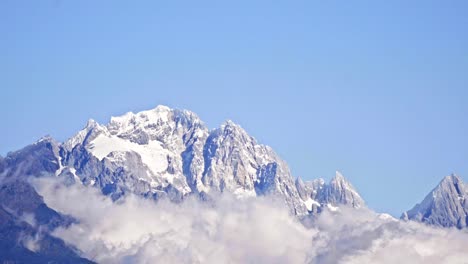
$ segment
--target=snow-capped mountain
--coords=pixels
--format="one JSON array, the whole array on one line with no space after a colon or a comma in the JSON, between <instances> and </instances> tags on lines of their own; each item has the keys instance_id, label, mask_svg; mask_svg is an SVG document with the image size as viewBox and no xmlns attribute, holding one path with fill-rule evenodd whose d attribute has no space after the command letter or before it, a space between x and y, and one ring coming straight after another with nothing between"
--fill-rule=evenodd
<instances>
[{"instance_id":1,"label":"snow-capped mountain","mask_svg":"<svg viewBox=\"0 0 468 264\"><path fill-rule=\"evenodd\" d=\"M177 203L191 196L210 201L219 193L230 193L239 199L269 195L274 196L285 203L293 214L306 226L313 223L323 211L339 211L330 215L339 215L343 206L358 209L366 206L364 201L352 185L339 172L327 183L322 179L307 181L293 177L286 163L270 147L260 144L241 127L231 121L226 121L218 128L209 130L196 114L186 110L171 109L160 105L154 109L112 117L108 124L100 124L90 119L83 129L62 144L47 136L20 150L8 154L5 158L0 157L0 236L4 237L0 250L6 260L17 259L27 263L38 259L44 262L61 263L68 259L75 263L93 263L81 257L80 252L52 235L54 230L66 228L80 221L72 216L63 214L47 204L30 184L30 178L55 177L63 180L66 185L78 184L90 188L96 188L116 201L131 193L155 200L168 199ZM415 220L438 226L463 228L467 226L468 207L465 202L467 190L460 177L453 175L447 177L420 203L401 217L407 220ZM379 218L396 220L382 213Z\"/></svg>"},{"instance_id":2,"label":"snow-capped mountain","mask_svg":"<svg viewBox=\"0 0 468 264\"><path fill-rule=\"evenodd\" d=\"M260 144L241 127L231 121L226 121L218 129L209 130L195 113L185 110L171 109L165 106L159 106L154 109L137 113L129 113L113 118L105 126L90 119L83 129L64 143L59 143L48 137L7 157L8 162L1 165L5 167L6 175L14 174L37 175L54 174L59 177L64 177L69 184L77 183L98 188L105 194L116 200L127 193L132 193L155 199L166 197L175 202L181 201L189 195L197 195L203 198L217 192L229 192L240 198L264 195L274 195L283 199L292 212L299 216L320 212L325 208L332 209L339 205L348 205L358 208L365 205L360 196L341 174L337 173L330 183L326 185L322 179L309 182L295 181L287 165L270 147Z\"/></svg>"},{"instance_id":3,"label":"snow-capped mountain","mask_svg":"<svg viewBox=\"0 0 468 264\"><path fill-rule=\"evenodd\" d=\"M438 226L463 228L467 227L468 213L468 204L466 200L468 196L468 189L459 176L453 174L446 177L425 197L423 201L412 208L411 210L404 212L401 218L405 220L414 220Z\"/></svg>"}]
</instances>

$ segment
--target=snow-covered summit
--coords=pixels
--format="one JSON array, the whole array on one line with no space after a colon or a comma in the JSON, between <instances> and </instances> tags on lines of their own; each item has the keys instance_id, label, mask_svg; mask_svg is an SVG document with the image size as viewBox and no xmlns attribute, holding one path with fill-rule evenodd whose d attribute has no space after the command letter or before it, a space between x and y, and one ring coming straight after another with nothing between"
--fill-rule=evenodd
<instances>
[{"instance_id":1,"label":"snow-covered summit","mask_svg":"<svg viewBox=\"0 0 468 264\"><path fill-rule=\"evenodd\" d=\"M414 220L444 227L455 227L462 228L467 227L468 209L468 203L465 201L468 196L468 190L462 179L457 175L453 174L443 178L439 184L426 196L422 202L414 206L411 210L404 212L401 218L407 220Z\"/></svg>"}]
</instances>

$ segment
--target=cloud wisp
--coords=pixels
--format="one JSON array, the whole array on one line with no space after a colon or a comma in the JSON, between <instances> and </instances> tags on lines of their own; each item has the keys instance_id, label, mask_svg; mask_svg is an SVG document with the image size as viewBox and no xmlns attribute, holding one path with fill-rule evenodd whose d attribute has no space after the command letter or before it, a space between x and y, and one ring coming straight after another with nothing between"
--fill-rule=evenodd
<instances>
[{"instance_id":1,"label":"cloud wisp","mask_svg":"<svg viewBox=\"0 0 468 264\"><path fill-rule=\"evenodd\" d=\"M34 182L36 188L50 207L76 218L79 222L68 227L55 230L53 234L82 251L83 256L101 263L152 263L156 262L171 263L462 263L468 258L468 233L461 230L432 228L418 223L400 221L363 209L359 210L343 208L338 212L324 212L316 219L311 227L307 228L294 217L289 215L287 209L281 202L265 197L239 200L227 195L222 195L213 203L206 203L193 199L188 199L182 203L176 204L164 201L155 202L131 195L116 203L93 188L89 188L78 185L66 186L51 178L43 178Z\"/></svg>"}]
</instances>

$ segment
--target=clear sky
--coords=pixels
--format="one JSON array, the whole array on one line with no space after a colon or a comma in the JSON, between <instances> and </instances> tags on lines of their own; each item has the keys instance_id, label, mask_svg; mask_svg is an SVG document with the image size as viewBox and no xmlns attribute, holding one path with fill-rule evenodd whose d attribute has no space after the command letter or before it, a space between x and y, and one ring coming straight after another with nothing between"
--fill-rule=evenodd
<instances>
[{"instance_id":1,"label":"clear sky","mask_svg":"<svg viewBox=\"0 0 468 264\"><path fill-rule=\"evenodd\" d=\"M0 4L0 109L2 116L0 135L0 153L4 155L49 134L61 141L71 136L85 125L89 117L105 124L111 116L148 109L160 104L194 111L212 128L219 126L225 119L231 119L242 126L262 143L272 146L289 164L294 175L309 179L320 177L330 179L338 169L355 185L371 208L399 215L419 201L446 175L455 172L468 180L468 1L214 1L43 1L3 0Z\"/></svg>"}]
</instances>

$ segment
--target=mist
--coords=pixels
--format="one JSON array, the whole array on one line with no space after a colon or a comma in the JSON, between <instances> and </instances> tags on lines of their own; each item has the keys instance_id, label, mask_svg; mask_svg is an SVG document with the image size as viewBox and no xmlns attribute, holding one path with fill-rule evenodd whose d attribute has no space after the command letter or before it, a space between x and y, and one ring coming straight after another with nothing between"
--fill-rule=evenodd
<instances>
[{"instance_id":1,"label":"mist","mask_svg":"<svg viewBox=\"0 0 468 264\"><path fill-rule=\"evenodd\" d=\"M324 211L311 225L305 225L292 215L283 203L270 197L249 198L240 200L228 194L223 194L211 204L190 198L179 204L162 200L157 202L128 194L124 199L114 202L94 188L90 188L77 184L67 187L54 178L41 178L33 182L36 189L43 197L48 206L62 213L73 216L79 221L66 228L58 228L52 234L77 248L82 256L100 263L303 263L462 263L468 259L468 234L465 230L435 228L414 222L403 222L383 214L379 214L364 208L359 210L343 207L337 212Z\"/></svg>"}]
</instances>

